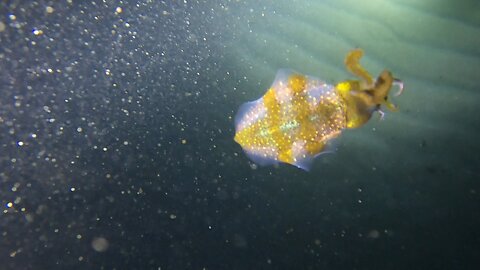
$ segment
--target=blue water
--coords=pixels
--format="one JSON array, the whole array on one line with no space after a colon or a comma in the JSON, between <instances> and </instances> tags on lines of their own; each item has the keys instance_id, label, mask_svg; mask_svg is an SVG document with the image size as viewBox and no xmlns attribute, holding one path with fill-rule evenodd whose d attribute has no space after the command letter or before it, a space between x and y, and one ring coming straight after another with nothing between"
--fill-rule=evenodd
<instances>
[{"instance_id":1,"label":"blue water","mask_svg":"<svg viewBox=\"0 0 480 270\"><path fill-rule=\"evenodd\" d=\"M0 5L0 255L1 269L455 269L478 269L480 246L480 203L478 121L476 116L479 100L477 77L480 70L480 18L476 1L463 1L452 7L448 1L372 1L365 5L346 1L192 1L154 1L87 3L80 1L5 3ZM352 77L343 68L343 56L354 47L364 48L366 55L362 63L375 75L386 67L406 83L405 94L395 99L401 111L387 114L383 122L376 116L363 128L346 132L335 144L336 153L318 157L308 173L288 165L261 167L253 164L234 141L234 115L242 103L259 98L271 84L278 68L291 68L333 83Z\"/></svg>"}]
</instances>

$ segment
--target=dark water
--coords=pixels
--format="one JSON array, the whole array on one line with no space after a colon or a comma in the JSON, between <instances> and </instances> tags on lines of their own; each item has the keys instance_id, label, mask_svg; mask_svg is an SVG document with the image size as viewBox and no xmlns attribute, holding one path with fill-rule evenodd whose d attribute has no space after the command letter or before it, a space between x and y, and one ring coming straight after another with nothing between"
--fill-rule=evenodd
<instances>
[{"instance_id":1,"label":"dark water","mask_svg":"<svg viewBox=\"0 0 480 270\"><path fill-rule=\"evenodd\" d=\"M255 72L251 66L231 62L239 56L229 50L235 44L239 29L255 21L250 13L236 13L237 9L258 11L268 9L233 1L163 1L87 3L82 1L40 2L11 1L0 4L0 27L0 263L2 269L476 269L480 261L480 211L479 154L462 154L465 149L479 149L477 144L455 143L462 146L458 152L448 151L429 162L416 162L416 156L434 153L430 138L419 138L409 145L398 145L393 138L386 138L387 150L379 154L375 149L348 148L350 140L340 142L338 153L318 159L311 173L306 173L290 166L255 168L233 141L233 116L249 91L255 88L255 96L270 83L271 78L244 76ZM379 155L411 148L406 159L384 162Z\"/></svg>"}]
</instances>

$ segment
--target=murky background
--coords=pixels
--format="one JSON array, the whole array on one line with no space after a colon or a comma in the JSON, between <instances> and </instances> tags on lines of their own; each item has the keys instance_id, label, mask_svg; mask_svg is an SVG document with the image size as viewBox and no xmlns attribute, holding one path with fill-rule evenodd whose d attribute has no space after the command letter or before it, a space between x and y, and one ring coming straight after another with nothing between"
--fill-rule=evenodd
<instances>
[{"instance_id":1,"label":"murky background","mask_svg":"<svg viewBox=\"0 0 480 270\"><path fill-rule=\"evenodd\" d=\"M478 76L480 72L480 4L475 1L354 0L304 1L86 1L65 0L59 1L2 1L0 12L0 269L477 269L480 259L480 168ZM233 117L242 103L259 98L271 84L278 68L290 68L334 83L351 77L342 66L345 54L354 47L364 48L366 55L361 62L375 75L386 67L406 83L405 93L394 100L401 111L387 114L383 122L375 116L364 128L347 131L336 143L337 153L317 158L309 174L292 166L258 167L251 163L233 139Z\"/></svg>"}]
</instances>

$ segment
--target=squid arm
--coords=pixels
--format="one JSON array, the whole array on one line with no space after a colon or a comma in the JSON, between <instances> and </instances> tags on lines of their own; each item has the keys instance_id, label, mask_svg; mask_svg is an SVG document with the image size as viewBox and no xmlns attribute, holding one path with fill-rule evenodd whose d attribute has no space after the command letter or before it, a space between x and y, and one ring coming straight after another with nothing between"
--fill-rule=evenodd
<instances>
[{"instance_id":1,"label":"squid arm","mask_svg":"<svg viewBox=\"0 0 480 270\"><path fill-rule=\"evenodd\" d=\"M382 105L392 111L397 111L399 108L388 100L389 92L393 85L398 85L400 89L396 95L400 95L403 90L403 83L398 79L394 78L390 71L384 69L374 82L372 76L360 65L360 60L364 52L360 49L355 49L347 54L344 62L347 70L361 80L348 80L338 83L335 87L340 96L345 100L346 109L347 128L356 128L361 126L369 120L374 111L379 111Z\"/></svg>"}]
</instances>

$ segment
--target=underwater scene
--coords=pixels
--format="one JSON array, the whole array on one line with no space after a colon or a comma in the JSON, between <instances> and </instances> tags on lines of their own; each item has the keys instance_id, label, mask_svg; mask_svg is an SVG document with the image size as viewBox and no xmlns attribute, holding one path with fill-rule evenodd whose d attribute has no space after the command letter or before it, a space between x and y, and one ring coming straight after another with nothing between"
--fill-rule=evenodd
<instances>
[{"instance_id":1,"label":"underwater scene","mask_svg":"<svg viewBox=\"0 0 480 270\"><path fill-rule=\"evenodd\" d=\"M480 1L470 0L277 0L63 1L3 1L0 5L0 269L200 269L480 269L480 118L477 110L480 106Z\"/></svg>"}]
</instances>

